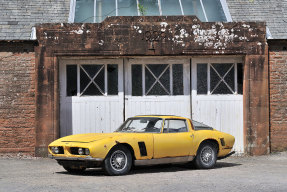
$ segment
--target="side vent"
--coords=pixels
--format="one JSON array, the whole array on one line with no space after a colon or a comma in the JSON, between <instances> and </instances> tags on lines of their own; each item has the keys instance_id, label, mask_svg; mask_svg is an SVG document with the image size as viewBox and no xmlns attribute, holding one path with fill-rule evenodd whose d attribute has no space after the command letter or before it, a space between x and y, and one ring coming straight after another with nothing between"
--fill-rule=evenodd
<instances>
[{"instance_id":1,"label":"side vent","mask_svg":"<svg viewBox=\"0 0 287 192\"><path fill-rule=\"evenodd\" d=\"M141 156L147 156L147 154L146 147L144 142L138 142L140 152Z\"/></svg>"},{"instance_id":2,"label":"side vent","mask_svg":"<svg viewBox=\"0 0 287 192\"><path fill-rule=\"evenodd\" d=\"M225 143L224 138L220 138L221 145L224 146L225 146Z\"/></svg>"}]
</instances>

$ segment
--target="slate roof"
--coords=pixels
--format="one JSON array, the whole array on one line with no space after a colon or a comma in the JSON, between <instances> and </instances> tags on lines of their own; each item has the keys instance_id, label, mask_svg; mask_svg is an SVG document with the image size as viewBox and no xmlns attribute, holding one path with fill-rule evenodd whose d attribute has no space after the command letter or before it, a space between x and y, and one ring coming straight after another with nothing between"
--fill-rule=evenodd
<instances>
[{"instance_id":1,"label":"slate roof","mask_svg":"<svg viewBox=\"0 0 287 192\"><path fill-rule=\"evenodd\" d=\"M64 23L68 22L70 4L70 0L0 0L0 40L26 40L30 39L31 29L36 23ZM266 21L271 34L274 39L287 39L287 0L226 0L233 21Z\"/></svg>"},{"instance_id":2,"label":"slate roof","mask_svg":"<svg viewBox=\"0 0 287 192\"><path fill-rule=\"evenodd\" d=\"M226 0L233 21L266 21L268 27L270 31L273 38L276 39L287 39L287 0Z\"/></svg>"},{"instance_id":3,"label":"slate roof","mask_svg":"<svg viewBox=\"0 0 287 192\"><path fill-rule=\"evenodd\" d=\"M70 5L70 0L0 0L0 40L26 40L30 39L30 35L33 27L36 23L45 23L68 22L69 13Z\"/></svg>"}]
</instances>

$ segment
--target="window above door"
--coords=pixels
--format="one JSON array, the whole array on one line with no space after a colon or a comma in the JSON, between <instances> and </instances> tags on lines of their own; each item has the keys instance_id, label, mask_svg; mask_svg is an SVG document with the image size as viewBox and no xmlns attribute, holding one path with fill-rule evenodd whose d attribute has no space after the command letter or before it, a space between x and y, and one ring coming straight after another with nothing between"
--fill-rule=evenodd
<instances>
[{"instance_id":1,"label":"window above door","mask_svg":"<svg viewBox=\"0 0 287 192\"><path fill-rule=\"evenodd\" d=\"M156 16L181 15L196 15L200 20L204 22L211 21L232 21L225 0L71 0L69 22L82 23L98 23L103 21L106 17L111 16Z\"/></svg>"},{"instance_id":2,"label":"window above door","mask_svg":"<svg viewBox=\"0 0 287 192\"><path fill-rule=\"evenodd\" d=\"M132 90L132 96L142 96L163 95L183 95L184 88L183 83L183 64L131 64Z\"/></svg>"},{"instance_id":3,"label":"window above door","mask_svg":"<svg viewBox=\"0 0 287 192\"><path fill-rule=\"evenodd\" d=\"M66 66L66 96L97 96L114 95L118 95L118 65L116 64L70 64Z\"/></svg>"},{"instance_id":4,"label":"window above door","mask_svg":"<svg viewBox=\"0 0 287 192\"><path fill-rule=\"evenodd\" d=\"M197 95L208 95L239 94L243 94L243 64L238 62L230 63L227 61L225 63L223 58L221 62L210 62L204 63L206 62L200 62L196 64L196 87Z\"/></svg>"}]
</instances>

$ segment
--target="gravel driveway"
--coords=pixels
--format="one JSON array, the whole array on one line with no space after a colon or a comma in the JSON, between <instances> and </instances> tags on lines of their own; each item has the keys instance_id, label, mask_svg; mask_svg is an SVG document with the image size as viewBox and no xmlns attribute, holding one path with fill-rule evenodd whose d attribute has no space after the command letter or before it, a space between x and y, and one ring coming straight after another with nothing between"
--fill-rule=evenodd
<instances>
[{"instance_id":1,"label":"gravel driveway","mask_svg":"<svg viewBox=\"0 0 287 192\"><path fill-rule=\"evenodd\" d=\"M152 192L185 191L258 191L262 192L265 191L271 192L272 191L287 191L287 151L283 153L257 157L231 157L217 162L217 166L213 169L209 170L201 170L189 169L182 165L166 165L147 167L139 167L132 170L131 174L124 176L105 176L101 169L93 169L87 170L83 175L73 175L69 174L53 160L41 158L40 159L32 158L28 159L4 158L0 158L0 192L43 192L47 191L51 192L94 191L148 191Z\"/></svg>"}]
</instances>

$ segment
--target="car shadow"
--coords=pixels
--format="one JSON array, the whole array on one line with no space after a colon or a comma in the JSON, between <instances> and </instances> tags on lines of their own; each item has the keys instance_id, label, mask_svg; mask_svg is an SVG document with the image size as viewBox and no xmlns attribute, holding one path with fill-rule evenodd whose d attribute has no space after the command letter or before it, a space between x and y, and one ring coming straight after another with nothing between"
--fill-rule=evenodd
<instances>
[{"instance_id":1,"label":"car shadow","mask_svg":"<svg viewBox=\"0 0 287 192\"><path fill-rule=\"evenodd\" d=\"M198 169L188 166L185 164L164 164L166 165L161 165L143 166L133 167L128 175L144 174L157 173L166 172L193 171L198 170ZM58 174L72 175L83 176L106 176L104 171L100 168L95 168L91 169L88 169L85 171L81 173L76 174L68 173L67 171L55 172ZM239 166L243 164L234 163L222 162L217 162L214 168L212 169L218 169L232 167Z\"/></svg>"}]
</instances>

